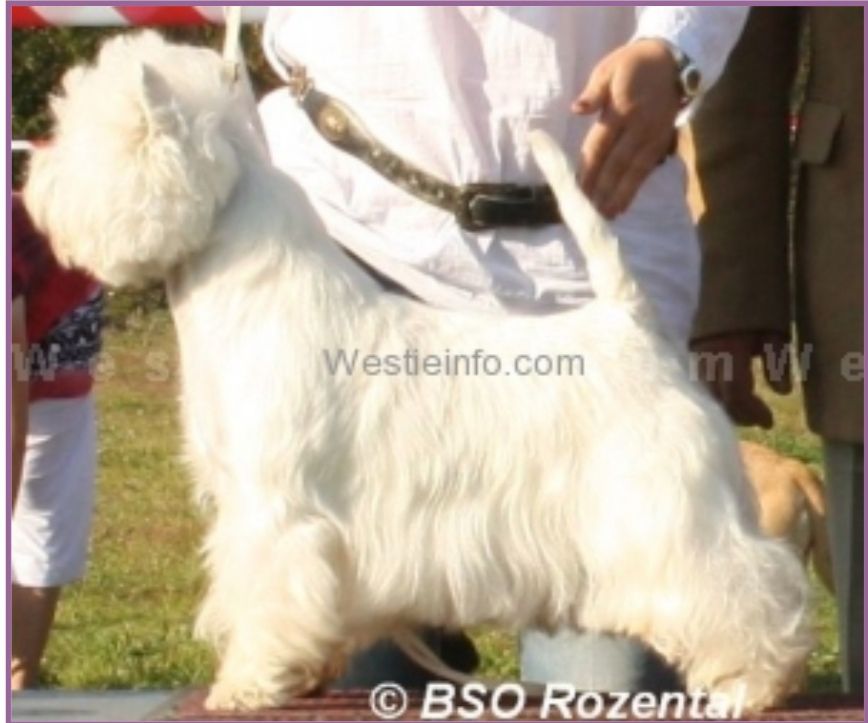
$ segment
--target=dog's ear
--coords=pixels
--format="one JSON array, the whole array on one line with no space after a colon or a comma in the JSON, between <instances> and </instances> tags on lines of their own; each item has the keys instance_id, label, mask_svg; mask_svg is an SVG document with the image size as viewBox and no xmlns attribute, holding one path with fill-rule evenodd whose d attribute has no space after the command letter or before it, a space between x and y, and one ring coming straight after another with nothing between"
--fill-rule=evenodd
<instances>
[{"instance_id":1,"label":"dog's ear","mask_svg":"<svg viewBox=\"0 0 868 723\"><path fill-rule=\"evenodd\" d=\"M143 119L151 133L180 133L184 127L184 120L176 101L172 96L171 92L166 82L155 69L146 63L141 63L137 70L138 77L140 84L140 100Z\"/></svg>"}]
</instances>

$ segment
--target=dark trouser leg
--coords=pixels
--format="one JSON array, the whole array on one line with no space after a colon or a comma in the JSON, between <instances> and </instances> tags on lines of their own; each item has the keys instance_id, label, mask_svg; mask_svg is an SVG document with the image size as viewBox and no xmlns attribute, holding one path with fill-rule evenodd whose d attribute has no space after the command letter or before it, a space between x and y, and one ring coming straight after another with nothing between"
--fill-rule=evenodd
<instances>
[{"instance_id":1,"label":"dark trouser leg","mask_svg":"<svg viewBox=\"0 0 868 723\"><path fill-rule=\"evenodd\" d=\"M828 523L838 610L840 651L843 685L846 692L863 692L863 658L864 540L863 489L864 445L824 440L824 449L828 503Z\"/></svg>"},{"instance_id":2,"label":"dark trouser leg","mask_svg":"<svg viewBox=\"0 0 868 723\"><path fill-rule=\"evenodd\" d=\"M345 673L329 687L333 689L370 688L384 682L400 683L404 688L422 688L435 677L414 663L391 641L383 640L352 658ZM446 663L459 671L469 673L476 667L478 660L472 641L462 633L447 633L434 629L428 629L423 634L423 638L430 648Z\"/></svg>"}]
</instances>

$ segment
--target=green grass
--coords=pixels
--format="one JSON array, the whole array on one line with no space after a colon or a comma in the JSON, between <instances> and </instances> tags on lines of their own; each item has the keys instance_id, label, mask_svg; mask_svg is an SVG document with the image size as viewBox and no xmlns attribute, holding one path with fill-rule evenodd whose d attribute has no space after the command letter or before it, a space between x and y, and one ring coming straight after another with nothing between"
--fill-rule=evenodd
<instances>
[{"instance_id":1,"label":"green grass","mask_svg":"<svg viewBox=\"0 0 868 723\"><path fill-rule=\"evenodd\" d=\"M99 478L90 567L85 580L66 589L46 657L44 677L46 684L69 688L140 688L173 687L207 683L214 669L211 653L191 637L192 620L204 584L197 551L203 527L191 503L189 477L180 461L175 338L166 312L149 308L124 310L124 324L115 323L107 334L104 359L98 386L100 421ZM819 442L805 431L798 396L773 401L779 423L773 432L747 434L812 464L820 462ZM840 684L836 669L835 611L829 595L816 584L820 646L811 658L809 685L812 690L839 690ZM514 677L518 674L515 637L499 631L486 629L473 631L482 659L482 672L489 676Z\"/></svg>"},{"instance_id":2,"label":"green grass","mask_svg":"<svg viewBox=\"0 0 868 723\"><path fill-rule=\"evenodd\" d=\"M197 552L202 526L190 502L190 483L180 458L177 406L177 374L159 375L166 362L175 373L174 334L165 311L132 315L126 327L108 332L97 388L100 419L99 474L90 566L86 579L65 591L46 658L45 677L49 684L73 688L114 688L171 687L207 681L213 669L209 652L191 639L191 623L203 584Z\"/></svg>"}]
</instances>

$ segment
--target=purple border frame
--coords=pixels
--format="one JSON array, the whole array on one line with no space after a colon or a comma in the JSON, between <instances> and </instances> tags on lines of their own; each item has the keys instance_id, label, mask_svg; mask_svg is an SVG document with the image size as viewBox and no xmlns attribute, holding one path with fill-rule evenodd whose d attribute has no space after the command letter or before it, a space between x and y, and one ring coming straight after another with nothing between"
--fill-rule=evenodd
<instances>
[{"instance_id":1,"label":"purple border frame","mask_svg":"<svg viewBox=\"0 0 868 723\"><path fill-rule=\"evenodd\" d=\"M149 3L139 3L130 1L81 3L52 0L34 3L11 0L6 4L5 13L7 46L6 51L6 168L7 196L5 200L6 216L6 268L7 288L11 288L11 216L9 198L12 180L11 123L12 85L11 81L12 41L11 9L15 6L57 6L88 5L94 7L136 5L186 6L191 4L177 0L159 0ZM477 2L425 2L413 1L400 3L340 1L333 2L307 3L285 2L266 3L258 2L242 2L237 4L250 7L306 5L343 6L365 5L376 6L422 5L513 5L532 4L528 1L485 3ZM711 0L707 2L697 2L696 5L716 5L832 7L867 7L868 2L849 2L845 0L832 0L828 2L812 2L808 0L793 0L785 3L766 0L755 2ZM11 660L11 597L8 593L11 585L10 569L11 517L7 512L5 521L6 535L6 588L7 592L6 619L6 671ZM5 442L6 458L6 481L10 476L10 433L11 411L9 406L11 373L11 364L6 374L6 411L7 433ZM545 0L534 4L548 6L571 5L602 6L636 6L629 2L596 0L584 3L563 2ZM10 297L8 292L5 301L5 324L6 350L10 349ZM7 673L5 683L7 695L5 720L12 721L12 697ZM868 292L863 285L863 339L868 330L864 313L868 306ZM226 3L205 0L196 3L197 6L221 6ZM659 6L675 6L679 3L664 0L647 4ZM868 63L868 51L863 48L863 84L865 67ZM863 170L868 164L868 150L863 145ZM6 488L6 510L10 509L8 482ZM868 267L863 253L863 282ZM863 187L863 209L868 198ZM863 92L863 109L867 106ZM863 388L864 402L868 400ZM863 250L865 235L863 226ZM868 417L863 410L863 418ZM863 36L865 31L863 18Z\"/></svg>"}]
</instances>

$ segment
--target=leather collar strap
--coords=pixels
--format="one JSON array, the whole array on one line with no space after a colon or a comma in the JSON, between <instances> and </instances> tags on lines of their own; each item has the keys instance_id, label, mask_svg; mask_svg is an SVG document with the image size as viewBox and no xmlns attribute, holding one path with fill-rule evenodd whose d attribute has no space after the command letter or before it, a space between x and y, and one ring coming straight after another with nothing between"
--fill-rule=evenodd
<instances>
[{"instance_id":1,"label":"leather collar strap","mask_svg":"<svg viewBox=\"0 0 868 723\"><path fill-rule=\"evenodd\" d=\"M562 223L553 191L547 186L522 186L514 184L477 183L456 186L444 181L416 167L393 152L369 134L361 122L346 105L332 97L315 89L303 76L301 82L294 87L290 85L298 101L320 134L333 145L356 157L398 187L426 202L452 213L461 227L468 231L479 231L496 227L515 226L526 227Z\"/></svg>"}]
</instances>

